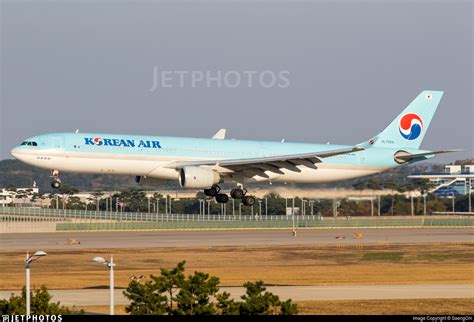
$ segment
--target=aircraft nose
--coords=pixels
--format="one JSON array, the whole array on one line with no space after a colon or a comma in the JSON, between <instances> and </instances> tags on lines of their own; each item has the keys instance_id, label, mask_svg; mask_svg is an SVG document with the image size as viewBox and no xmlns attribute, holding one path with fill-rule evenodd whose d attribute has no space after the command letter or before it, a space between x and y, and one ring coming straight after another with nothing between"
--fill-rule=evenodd
<instances>
[{"instance_id":1,"label":"aircraft nose","mask_svg":"<svg viewBox=\"0 0 474 322\"><path fill-rule=\"evenodd\" d=\"M16 147L11 150L11 155L16 158L17 158L18 154L18 148Z\"/></svg>"}]
</instances>

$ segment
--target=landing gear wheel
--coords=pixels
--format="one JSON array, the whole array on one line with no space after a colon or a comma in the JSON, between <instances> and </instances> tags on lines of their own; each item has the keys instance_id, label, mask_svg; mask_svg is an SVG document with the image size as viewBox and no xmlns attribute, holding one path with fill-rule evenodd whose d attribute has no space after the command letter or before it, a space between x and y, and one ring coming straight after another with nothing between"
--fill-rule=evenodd
<instances>
[{"instance_id":1,"label":"landing gear wheel","mask_svg":"<svg viewBox=\"0 0 474 322\"><path fill-rule=\"evenodd\" d=\"M54 189L59 189L61 185L61 182L57 180L53 180L51 183L51 187Z\"/></svg>"},{"instance_id":2,"label":"landing gear wheel","mask_svg":"<svg viewBox=\"0 0 474 322\"><path fill-rule=\"evenodd\" d=\"M216 201L219 203L227 203L229 199L230 198L226 195L228 194L217 194L215 197Z\"/></svg>"},{"instance_id":3,"label":"landing gear wheel","mask_svg":"<svg viewBox=\"0 0 474 322\"><path fill-rule=\"evenodd\" d=\"M245 194L244 190L239 188L234 188L236 189L232 189L230 193L231 197L235 199L241 199L243 198Z\"/></svg>"},{"instance_id":4,"label":"landing gear wheel","mask_svg":"<svg viewBox=\"0 0 474 322\"><path fill-rule=\"evenodd\" d=\"M219 186L217 185L213 185L212 187L208 189L204 189L204 194L207 196L211 197L215 197L219 192L221 190Z\"/></svg>"},{"instance_id":5,"label":"landing gear wheel","mask_svg":"<svg viewBox=\"0 0 474 322\"><path fill-rule=\"evenodd\" d=\"M51 170L50 169L51 176L53 179L51 183L51 187L54 189L59 189L61 185L60 177L59 179L60 174L59 170L53 170L55 169Z\"/></svg>"},{"instance_id":6,"label":"landing gear wheel","mask_svg":"<svg viewBox=\"0 0 474 322\"><path fill-rule=\"evenodd\" d=\"M255 204L256 200L254 197L250 196L244 196L242 199L242 203L246 206L253 206Z\"/></svg>"}]
</instances>

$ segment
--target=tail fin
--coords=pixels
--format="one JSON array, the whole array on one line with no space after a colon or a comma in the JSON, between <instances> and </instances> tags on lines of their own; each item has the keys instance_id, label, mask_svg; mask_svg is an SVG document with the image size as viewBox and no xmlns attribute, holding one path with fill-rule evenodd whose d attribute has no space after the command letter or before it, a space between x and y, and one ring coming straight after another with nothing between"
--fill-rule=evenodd
<instances>
[{"instance_id":1,"label":"tail fin","mask_svg":"<svg viewBox=\"0 0 474 322\"><path fill-rule=\"evenodd\" d=\"M434 91L424 90L405 108L402 113L398 116L380 133L375 137L369 141L369 145L376 147L413 148L418 149L422 142L434 114L443 95L443 91Z\"/></svg>"}]
</instances>

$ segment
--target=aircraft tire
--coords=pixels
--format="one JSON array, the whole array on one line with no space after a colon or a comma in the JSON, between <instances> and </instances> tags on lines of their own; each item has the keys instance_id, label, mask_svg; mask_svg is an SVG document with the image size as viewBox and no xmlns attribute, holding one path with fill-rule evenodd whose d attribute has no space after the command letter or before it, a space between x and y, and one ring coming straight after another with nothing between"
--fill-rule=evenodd
<instances>
[{"instance_id":1,"label":"aircraft tire","mask_svg":"<svg viewBox=\"0 0 474 322\"><path fill-rule=\"evenodd\" d=\"M228 194L217 194L215 197L217 202L220 203L227 203L229 199L230 198L226 195Z\"/></svg>"},{"instance_id":2,"label":"aircraft tire","mask_svg":"<svg viewBox=\"0 0 474 322\"><path fill-rule=\"evenodd\" d=\"M256 200L254 197L250 196L244 196L242 199L243 204L246 206L253 206L255 204Z\"/></svg>"}]
</instances>

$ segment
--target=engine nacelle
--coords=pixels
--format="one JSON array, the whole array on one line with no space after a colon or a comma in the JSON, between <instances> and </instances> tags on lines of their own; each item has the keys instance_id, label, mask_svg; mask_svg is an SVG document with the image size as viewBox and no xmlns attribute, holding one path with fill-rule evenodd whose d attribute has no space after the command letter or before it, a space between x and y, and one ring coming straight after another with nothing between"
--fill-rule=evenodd
<instances>
[{"instance_id":1,"label":"engine nacelle","mask_svg":"<svg viewBox=\"0 0 474 322\"><path fill-rule=\"evenodd\" d=\"M188 188L200 188L198 189L208 188L215 184L220 183L220 175L215 171L211 169L207 168L192 166L188 166L190 167L185 167L180 170L179 179L179 183L181 187Z\"/></svg>"}]
</instances>

